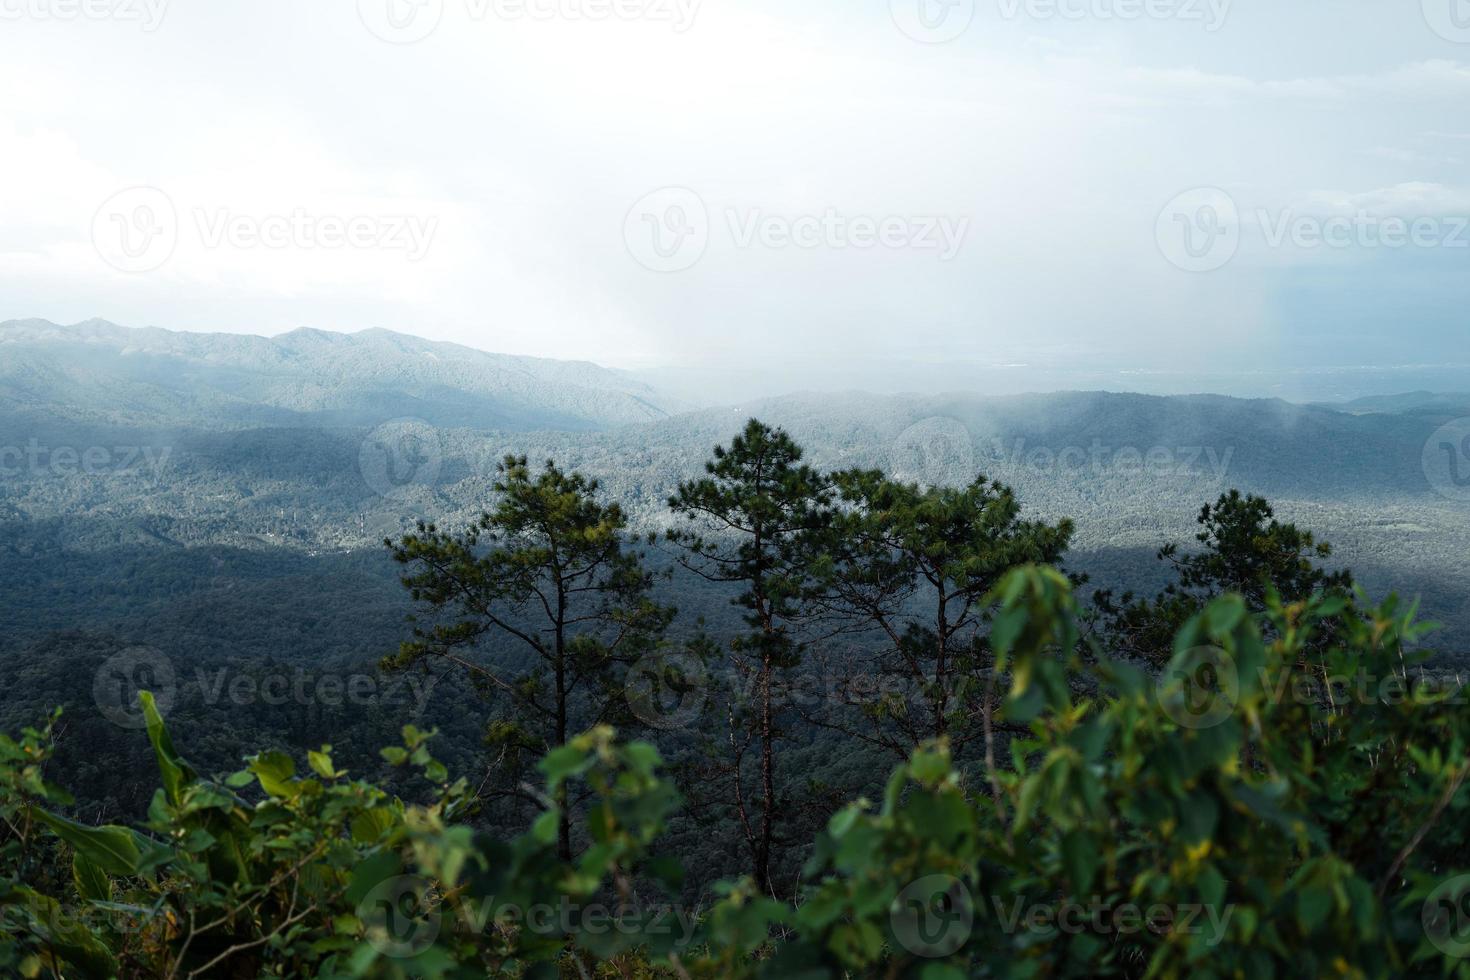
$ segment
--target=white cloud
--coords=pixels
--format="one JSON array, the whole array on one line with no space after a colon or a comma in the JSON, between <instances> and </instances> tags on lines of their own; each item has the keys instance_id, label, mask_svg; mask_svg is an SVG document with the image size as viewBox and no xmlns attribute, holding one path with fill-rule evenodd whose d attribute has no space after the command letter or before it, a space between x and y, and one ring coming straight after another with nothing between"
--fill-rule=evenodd
<instances>
[{"instance_id":1,"label":"white cloud","mask_svg":"<svg viewBox=\"0 0 1470 980\"><path fill-rule=\"evenodd\" d=\"M357 21L354 2L309 5L263 0L249 5L175 5L152 34L121 24L12 23L0 37L0 87L26 96L0 100L0 289L11 315L94 316L175 327L273 332L303 324L333 328L392 327L502 350L628 363L821 356L835 348L883 360L922 349L939 357L1135 351L1143 358L1195 357L1220 329L1262 344L1281 326L1280 285L1243 260L1209 277L1184 275L1163 260L1153 234L1160 207L1183 189L1221 185L1247 203L1374 200L1439 207L1458 201L1454 134L1462 131L1470 74L1414 16L1366 6L1341 17L1338 50L1304 49L1298 8L1239 8L1216 35L1172 25L985 23L947 45L918 45L895 28L882 4L707 1L684 34L659 23L479 20L450 0L440 30L413 46L383 44ZM694 187L715 214L753 208L790 219L834 209L849 217L942 215L971 221L962 251L947 264L921 254L741 247L721 233L695 268L668 276L635 263L620 236L629 206L654 189ZM436 221L431 247L415 262L393 249L209 247L199 223L224 213L261 224L303 212L310 218L415 216ZM141 184L164 189L181 215L179 246L158 270L125 276L104 264L90 241L93 212L118 189ZM1385 188L1316 195L1303 188ZM1306 0L1323 17L1341 6Z\"/></svg>"},{"instance_id":2,"label":"white cloud","mask_svg":"<svg viewBox=\"0 0 1470 980\"><path fill-rule=\"evenodd\" d=\"M1470 216L1470 187L1455 187L1435 183L1412 182L1360 192L1317 191L1310 195L1305 203L1309 206L1346 214L1365 212L1372 215L1408 218L1440 216Z\"/></svg>"}]
</instances>

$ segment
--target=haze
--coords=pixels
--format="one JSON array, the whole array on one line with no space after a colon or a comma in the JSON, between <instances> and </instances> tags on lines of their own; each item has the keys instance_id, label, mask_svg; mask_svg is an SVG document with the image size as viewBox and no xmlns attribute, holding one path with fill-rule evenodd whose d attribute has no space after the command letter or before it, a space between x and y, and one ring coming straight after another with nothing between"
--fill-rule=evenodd
<instances>
[{"instance_id":1,"label":"haze","mask_svg":"<svg viewBox=\"0 0 1470 980\"><path fill-rule=\"evenodd\" d=\"M382 0L172 5L161 0L0 0L0 298L0 319L26 316L271 335L302 325L338 331L382 327L493 351L596 361L704 395L809 388L1020 390L1073 387L1345 397L1417 387L1470 388L1464 337L1470 263L1470 24L1451 0L1242 2L1219 0L961 0L952 6L844 0Z\"/></svg>"}]
</instances>

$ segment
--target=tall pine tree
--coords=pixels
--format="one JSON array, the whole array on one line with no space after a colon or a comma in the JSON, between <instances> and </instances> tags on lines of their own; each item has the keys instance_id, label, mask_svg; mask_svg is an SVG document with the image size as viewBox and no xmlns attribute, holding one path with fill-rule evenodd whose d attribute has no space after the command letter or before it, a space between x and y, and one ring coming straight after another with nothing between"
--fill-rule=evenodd
<instances>
[{"instance_id":1,"label":"tall pine tree","mask_svg":"<svg viewBox=\"0 0 1470 980\"><path fill-rule=\"evenodd\" d=\"M740 588L732 601L743 611L744 631L730 642L730 659L741 693L729 706L729 758L724 768L731 802L750 854L753 878L762 893L776 895L772 855L782 839L777 825L791 813L792 802L784 796L778 754L789 678L801 660L800 627L812 610L813 570L823 531L830 521L832 492L818 471L802 463L802 449L783 431L752 419L727 448L717 446L703 478L682 483L669 506L688 523L668 535L683 551L681 564L706 580Z\"/></svg>"},{"instance_id":2,"label":"tall pine tree","mask_svg":"<svg viewBox=\"0 0 1470 980\"><path fill-rule=\"evenodd\" d=\"M490 724L486 740L499 752L499 789L504 794L520 794L522 765L564 744L579 731L610 720L626 721L622 684L626 667L658 642L674 613L651 599L652 577L625 539L626 517L618 505L599 502L597 482L576 473L565 473L549 460L540 474L532 474L525 457L507 457L499 467L496 505L467 530L455 534L421 522L415 533L387 543L395 560L408 569L401 579L420 608L412 638L384 665L392 670L436 662L466 671L507 709ZM571 858L569 803L562 789L559 850L563 860Z\"/></svg>"},{"instance_id":3,"label":"tall pine tree","mask_svg":"<svg viewBox=\"0 0 1470 980\"><path fill-rule=\"evenodd\" d=\"M1010 488L980 476L963 487L924 486L892 480L879 471L853 470L833 475L843 507L832 525L821 575L822 603L837 633L851 637L854 642L828 645L838 657L827 672L850 681L837 687L836 704L825 702L812 718L905 759L926 740L947 737L957 758L988 730L996 696L987 641L988 615L981 602L1009 570L1024 564L1057 564L1070 543L1073 523L1022 520L1020 503Z\"/></svg>"}]
</instances>

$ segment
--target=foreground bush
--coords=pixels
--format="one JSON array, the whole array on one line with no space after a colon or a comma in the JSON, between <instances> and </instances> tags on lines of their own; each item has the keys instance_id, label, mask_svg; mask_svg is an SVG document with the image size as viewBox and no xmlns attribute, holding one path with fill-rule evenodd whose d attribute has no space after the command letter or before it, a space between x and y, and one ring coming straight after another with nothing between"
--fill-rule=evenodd
<instances>
[{"instance_id":1,"label":"foreground bush","mask_svg":"<svg viewBox=\"0 0 1470 980\"><path fill-rule=\"evenodd\" d=\"M428 754L429 735L409 727L385 759L423 774L427 801L410 804L337 770L327 747L304 761L267 751L221 781L199 777L175 749L149 697L142 700L162 782L144 828L89 827L57 815L67 797L45 778L50 727L1 741L0 974L30 976L429 977L536 976L1011 977L1470 976L1470 852L1466 848L1470 718L1457 690L1432 683L1408 649L1418 630L1392 603L1367 616L1332 598L1269 604L1263 622L1236 596L1215 600L1180 630L1163 677L1102 657L1081 637L1068 579L1045 567L1011 573L989 599L998 609L988 641L1008 693L988 727L1027 725L1031 737L1002 744L992 736L981 772L957 773L943 741L922 747L891 776L881 801L860 800L836 812L809 851L801 899L793 907L758 894L749 881L722 885L707 908L680 909L680 868L657 855L659 831L680 802L651 745L619 743L606 727L581 735L543 759L546 811L524 835L500 837L466 823L470 792ZM586 785L593 801L582 815L590 845L570 862L558 858L558 800L570 781Z\"/></svg>"}]
</instances>

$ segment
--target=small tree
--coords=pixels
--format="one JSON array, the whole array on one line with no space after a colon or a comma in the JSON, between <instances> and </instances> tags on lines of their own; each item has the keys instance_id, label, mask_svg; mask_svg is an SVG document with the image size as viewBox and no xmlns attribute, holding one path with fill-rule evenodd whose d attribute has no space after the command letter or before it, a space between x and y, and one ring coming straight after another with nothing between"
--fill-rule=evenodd
<instances>
[{"instance_id":1,"label":"small tree","mask_svg":"<svg viewBox=\"0 0 1470 980\"><path fill-rule=\"evenodd\" d=\"M1009 569L1022 565L1058 563L1072 536L1073 523L1021 520L1021 505L1010 488L980 476L965 487L925 487L891 480L878 471L851 470L833 476L845 507L833 523L827 559L821 570L823 607L833 616L838 632L874 640L871 656L858 659L876 675L840 690L839 704L849 709L815 719L906 759L926 740L947 737L956 756L990 729L995 683L986 641L988 610L982 601ZM841 664L844 674L857 674L851 661Z\"/></svg>"},{"instance_id":2,"label":"small tree","mask_svg":"<svg viewBox=\"0 0 1470 980\"><path fill-rule=\"evenodd\" d=\"M413 635L384 666L394 670L436 660L467 672L509 708L490 725L487 741L502 752L502 792L518 796L522 764L564 744L577 732L615 718L623 721L622 675L628 665L659 640L674 612L651 599L652 576L643 567L641 554L625 548L626 519L619 505L598 502L598 483L576 473L565 473L549 460L540 474L532 475L525 457L509 457L499 466L498 504L466 531L452 534L426 523L397 543L386 541L395 561L410 569L401 580L431 622L415 625ZM567 800L560 798L559 852L565 861L572 857Z\"/></svg>"},{"instance_id":3,"label":"small tree","mask_svg":"<svg viewBox=\"0 0 1470 980\"><path fill-rule=\"evenodd\" d=\"M751 857L753 876L761 894L772 894L772 849L777 840L776 824L786 810L778 793L776 746L780 739L781 683L800 663L799 623L810 611L813 566L820 536L829 519L830 490L815 469L801 463L802 449L783 431L752 419L727 448L717 446L704 478L682 483L669 506L689 521L689 526L669 532L669 539L683 549L682 565L706 580L742 588L732 602L743 610L747 630L730 643L731 663L749 697L733 699L728 711L730 762L722 771L728 778L736 814ZM753 746L758 758L752 775L746 761ZM746 787L752 777L757 788Z\"/></svg>"},{"instance_id":4,"label":"small tree","mask_svg":"<svg viewBox=\"0 0 1470 980\"><path fill-rule=\"evenodd\" d=\"M1321 591L1349 595L1354 581L1348 570L1328 571L1317 564L1331 557L1331 546L1293 524L1277 521L1267 499L1233 490L1203 508L1196 522L1203 528L1195 535L1203 550L1182 556L1176 544L1165 545L1157 556L1172 565L1178 579L1152 600L1136 598L1129 592L1116 601L1111 592L1100 592L1093 598L1110 644L1118 651L1161 662L1173 655L1172 639L1182 626L1215 598L1230 593L1240 595L1252 613L1265 613L1273 592L1285 603L1300 602Z\"/></svg>"}]
</instances>

